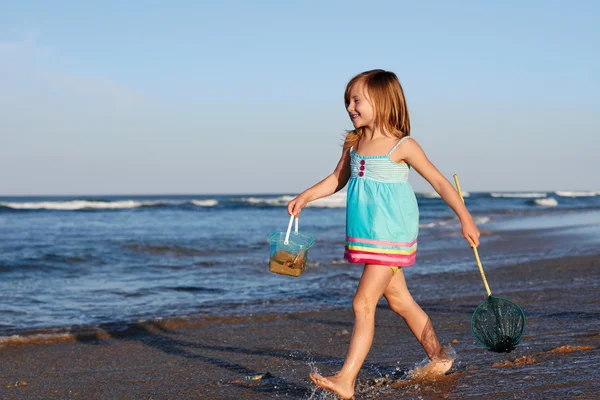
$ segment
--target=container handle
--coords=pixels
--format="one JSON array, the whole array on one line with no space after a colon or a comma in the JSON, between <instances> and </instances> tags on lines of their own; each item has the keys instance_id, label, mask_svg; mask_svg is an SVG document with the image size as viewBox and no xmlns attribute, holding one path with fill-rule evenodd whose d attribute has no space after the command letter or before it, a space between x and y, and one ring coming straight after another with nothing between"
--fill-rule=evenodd
<instances>
[{"instance_id":1,"label":"container handle","mask_svg":"<svg viewBox=\"0 0 600 400\"><path fill-rule=\"evenodd\" d=\"M286 235L284 242L284 245L288 245L289 241L290 231L291 233L292 224L294 220L294 216L293 213L290 217L290 219L287 230ZM295 234L298 234L298 218L295 218Z\"/></svg>"}]
</instances>

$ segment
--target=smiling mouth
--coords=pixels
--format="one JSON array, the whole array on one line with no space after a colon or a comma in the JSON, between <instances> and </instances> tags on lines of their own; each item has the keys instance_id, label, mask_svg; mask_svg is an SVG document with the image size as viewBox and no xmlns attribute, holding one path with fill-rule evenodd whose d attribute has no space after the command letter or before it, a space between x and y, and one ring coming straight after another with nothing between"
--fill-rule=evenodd
<instances>
[{"instance_id":1,"label":"smiling mouth","mask_svg":"<svg viewBox=\"0 0 600 400\"><path fill-rule=\"evenodd\" d=\"M353 120L359 117L359 115L357 114L350 114L351 119L353 119Z\"/></svg>"}]
</instances>

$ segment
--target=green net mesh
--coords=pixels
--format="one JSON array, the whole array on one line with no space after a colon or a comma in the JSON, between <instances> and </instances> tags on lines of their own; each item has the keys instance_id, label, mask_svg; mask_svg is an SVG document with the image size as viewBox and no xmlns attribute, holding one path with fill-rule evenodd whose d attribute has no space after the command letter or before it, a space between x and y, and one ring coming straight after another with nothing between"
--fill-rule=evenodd
<instances>
[{"instance_id":1,"label":"green net mesh","mask_svg":"<svg viewBox=\"0 0 600 400\"><path fill-rule=\"evenodd\" d=\"M481 345L494 352L508 352L512 351L521 339L525 328L525 317L523 312L519 306L510 300L493 296L489 296L486 300L481 303L475 311L471 320L471 330L476 339Z\"/></svg>"}]
</instances>

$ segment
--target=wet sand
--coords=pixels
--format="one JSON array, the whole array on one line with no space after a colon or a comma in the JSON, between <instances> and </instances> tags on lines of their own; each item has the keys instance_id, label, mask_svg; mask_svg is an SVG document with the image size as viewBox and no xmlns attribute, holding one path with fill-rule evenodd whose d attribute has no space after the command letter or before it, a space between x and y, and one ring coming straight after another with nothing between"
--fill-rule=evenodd
<instances>
[{"instance_id":1,"label":"wet sand","mask_svg":"<svg viewBox=\"0 0 600 400\"><path fill-rule=\"evenodd\" d=\"M290 315L174 319L132 324L126 328L108 325L94 330L82 328L78 334L9 340L0 345L0 399L180 399L195 398L218 399L330 399L334 397L315 390L307 375L315 369L324 374L334 373L341 366L352 332L352 315L349 303L346 309L320 310ZM598 290L600 279L600 255L538 261L501 268L488 268L487 275L493 294L513 300L523 308L528 320L525 336L514 352L507 354L492 353L478 346L468 330L471 314L484 297L485 292L476 266L471 272L408 276L409 288L419 303L430 316L441 342L452 346L458 357L450 373L436 381L417 382L407 378L407 373L426 357L400 318L388 310L383 300L377 309L375 343L359 377L356 399L443 399L593 399L600 393L600 298Z\"/></svg>"}]
</instances>

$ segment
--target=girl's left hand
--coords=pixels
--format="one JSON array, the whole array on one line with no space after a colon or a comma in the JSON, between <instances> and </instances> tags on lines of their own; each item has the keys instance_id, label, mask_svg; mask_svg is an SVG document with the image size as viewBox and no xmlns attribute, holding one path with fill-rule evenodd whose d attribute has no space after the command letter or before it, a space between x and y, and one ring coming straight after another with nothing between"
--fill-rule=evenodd
<instances>
[{"instance_id":1,"label":"girl's left hand","mask_svg":"<svg viewBox=\"0 0 600 400\"><path fill-rule=\"evenodd\" d=\"M479 241L480 233L477 227L472 218L468 218L468 220L462 221L462 233L465 238L469 243L471 247L475 247L479 246L480 242Z\"/></svg>"}]
</instances>

